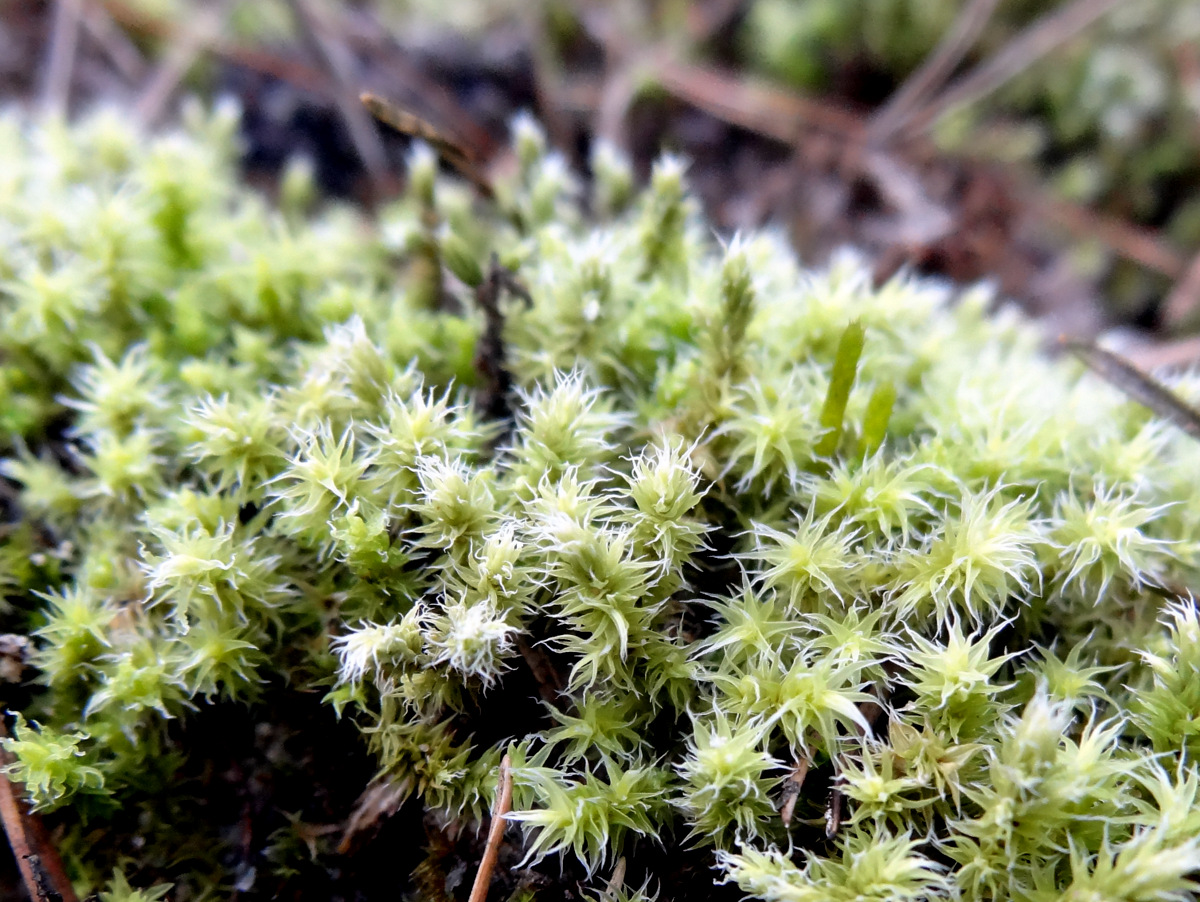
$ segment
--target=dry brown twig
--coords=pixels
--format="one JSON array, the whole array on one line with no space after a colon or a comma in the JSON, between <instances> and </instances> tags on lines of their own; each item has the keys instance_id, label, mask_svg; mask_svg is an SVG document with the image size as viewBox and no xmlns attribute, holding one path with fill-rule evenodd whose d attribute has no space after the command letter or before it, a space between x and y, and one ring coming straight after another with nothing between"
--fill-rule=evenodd
<instances>
[{"instance_id":1,"label":"dry brown twig","mask_svg":"<svg viewBox=\"0 0 1200 902\"><path fill-rule=\"evenodd\" d=\"M41 95L42 110L54 115L62 115L66 113L71 81L78 47L78 40L83 11L83 0L57 0L55 5L50 44Z\"/></svg>"},{"instance_id":2,"label":"dry brown twig","mask_svg":"<svg viewBox=\"0 0 1200 902\"><path fill-rule=\"evenodd\" d=\"M1031 186L1025 192L1025 201L1031 204L1036 215L1044 217L1079 237L1097 240L1120 256L1174 279L1180 278L1187 264L1185 258L1160 235L1150 230L1113 217L1100 214L1086 207L1047 196L1043 187Z\"/></svg>"},{"instance_id":3,"label":"dry brown twig","mask_svg":"<svg viewBox=\"0 0 1200 902\"><path fill-rule=\"evenodd\" d=\"M1200 360L1200 336L1194 336L1173 341L1141 343L1122 349L1123 356L1133 365L1144 370L1150 370L1162 368L1177 368L1195 366Z\"/></svg>"},{"instance_id":4,"label":"dry brown twig","mask_svg":"<svg viewBox=\"0 0 1200 902\"><path fill-rule=\"evenodd\" d=\"M232 0L214 0L208 3L199 5L187 25L176 30L164 56L149 78L135 105L135 114L146 127L156 124L165 112L171 98L188 72L208 46L219 34L232 6Z\"/></svg>"},{"instance_id":5,"label":"dry brown twig","mask_svg":"<svg viewBox=\"0 0 1200 902\"><path fill-rule=\"evenodd\" d=\"M468 902L484 902L498 858L500 846L507 823L505 816L511 809L513 782L510 757L507 753L500 762L498 781L498 795L493 811L484 853L480 863Z\"/></svg>"},{"instance_id":6,"label":"dry brown twig","mask_svg":"<svg viewBox=\"0 0 1200 902\"><path fill-rule=\"evenodd\" d=\"M311 66L251 47L232 43L216 36L200 49L214 56L250 70L272 76L300 89L327 97L328 79L320 72ZM112 17L113 21L136 34L172 43L181 42L186 29L168 20L147 15L122 0L94 0Z\"/></svg>"},{"instance_id":7,"label":"dry brown twig","mask_svg":"<svg viewBox=\"0 0 1200 902\"><path fill-rule=\"evenodd\" d=\"M995 91L1038 60L1078 34L1120 4L1123 0L1076 0L1071 4L1044 15L1022 30L999 50L974 68L910 117L901 133L907 135L919 134L930 126L943 114L957 107L974 102Z\"/></svg>"},{"instance_id":8,"label":"dry brown twig","mask_svg":"<svg viewBox=\"0 0 1200 902\"><path fill-rule=\"evenodd\" d=\"M148 65L140 51L126 33L117 24L107 9L95 2L87 2L84 8L82 24L89 36L104 54L117 72L130 83L138 83L144 76Z\"/></svg>"},{"instance_id":9,"label":"dry brown twig","mask_svg":"<svg viewBox=\"0 0 1200 902\"><path fill-rule=\"evenodd\" d=\"M358 92L354 87L353 64L344 44L331 33L328 23L322 20L305 0L287 0L301 38L309 53L327 74L333 83L331 93L359 157L377 193L385 191L389 181L387 158L383 143L369 115L358 101Z\"/></svg>"},{"instance_id":10,"label":"dry brown twig","mask_svg":"<svg viewBox=\"0 0 1200 902\"><path fill-rule=\"evenodd\" d=\"M790 826L800 794L810 766L810 761L807 757L803 757L796 762L793 769L782 785L782 804L780 810L781 820L785 828Z\"/></svg>"},{"instance_id":11,"label":"dry brown twig","mask_svg":"<svg viewBox=\"0 0 1200 902\"><path fill-rule=\"evenodd\" d=\"M1076 356L1095 373L1119 389L1131 399L1147 408L1175 425L1193 438L1200 440L1200 412L1184 401L1171 390L1118 355L1092 344L1061 339L1062 345Z\"/></svg>"},{"instance_id":12,"label":"dry brown twig","mask_svg":"<svg viewBox=\"0 0 1200 902\"><path fill-rule=\"evenodd\" d=\"M604 898L611 899L616 899L617 895L623 887L627 866L625 856L620 856L615 864L613 873L608 883L604 892Z\"/></svg>"},{"instance_id":13,"label":"dry brown twig","mask_svg":"<svg viewBox=\"0 0 1200 902\"><path fill-rule=\"evenodd\" d=\"M971 0L960 12L939 44L918 69L892 94L887 103L872 115L868 126L867 141L877 146L885 143L896 131L901 130L912 109L941 87L977 40L990 20L999 0Z\"/></svg>"},{"instance_id":14,"label":"dry brown twig","mask_svg":"<svg viewBox=\"0 0 1200 902\"><path fill-rule=\"evenodd\" d=\"M1164 325L1176 328L1192 317L1200 306L1200 254L1197 254L1173 288L1164 303L1163 312Z\"/></svg>"}]
</instances>

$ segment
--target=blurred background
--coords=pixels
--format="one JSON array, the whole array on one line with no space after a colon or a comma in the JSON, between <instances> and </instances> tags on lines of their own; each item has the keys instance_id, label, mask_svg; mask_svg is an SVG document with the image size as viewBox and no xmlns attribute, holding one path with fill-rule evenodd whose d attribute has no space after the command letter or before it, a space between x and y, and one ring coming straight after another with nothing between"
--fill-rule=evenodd
<instances>
[{"instance_id":1,"label":"blurred background","mask_svg":"<svg viewBox=\"0 0 1200 902\"><path fill-rule=\"evenodd\" d=\"M0 96L5 102L74 116L100 105L116 106L151 128L171 123L186 97L237 102L241 109L245 177L270 193L287 165L310 165L327 196L373 206L400 189L407 141L372 122L356 100L361 89L376 92L455 136L491 167L507 165L507 131L512 115L527 110L543 122L551 142L586 179L592 149L605 141L629 154L643 177L660 152L677 152L690 162L690 180L715 228L723 233L769 224L785 230L806 262L819 265L837 246L854 245L867 253L880 280L903 268L964 282L988 279L1056 332L1084 338L1119 328L1127 353L1144 366L1200 360L1200 230L1200 2L1183 0L439 0L5 0L0 5Z\"/></svg>"}]
</instances>

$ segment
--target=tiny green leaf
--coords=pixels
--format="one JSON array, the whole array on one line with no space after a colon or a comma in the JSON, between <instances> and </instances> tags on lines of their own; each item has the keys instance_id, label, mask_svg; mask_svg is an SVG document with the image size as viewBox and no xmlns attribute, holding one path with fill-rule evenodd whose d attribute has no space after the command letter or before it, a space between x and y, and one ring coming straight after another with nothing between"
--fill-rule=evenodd
<instances>
[{"instance_id":1,"label":"tiny green leaf","mask_svg":"<svg viewBox=\"0 0 1200 902\"><path fill-rule=\"evenodd\" d=\"M856 377L858 363L863 349L865 332L861 324L857 320L848 324L839 341L830 382L820 417L820 424L826 431L814 448L817 457L829 457L835 453L841 436L843 419L850 392Z\"/></svg>"}]
</instances>

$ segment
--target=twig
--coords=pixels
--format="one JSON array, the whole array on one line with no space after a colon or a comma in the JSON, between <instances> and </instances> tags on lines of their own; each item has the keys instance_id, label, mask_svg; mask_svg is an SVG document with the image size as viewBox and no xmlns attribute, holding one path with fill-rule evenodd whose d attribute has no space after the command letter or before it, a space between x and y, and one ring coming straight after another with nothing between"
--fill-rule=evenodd
<instances>
[{"instance_id":1,"label":"twig","mask_svg":"<svg viewBox=\"0 0 1200 902\"><path fill-rule=\"evenodd\" d=\"M88 2L85 7L83 17L83 27L119 73L128 81L132 83L140 81L144 76L147 64L141 53L122 29L118 27L108 10L94 2Z\"/></svg>"},{"instance_id":2,"label":"twig","mask_svg":"<svg viewBox=\"0 0 1200 902\"><path fill-rule=\"evenodd\" d=\"M870 144L882 145L897 131L903 127L904 119L918 103L923 101L944 84L955 68L978 39L991 17L1000 0L972 0L960 12L934 51L871 118L868 127L867 139Z\"/></svg>"},{"instance_id":3,"label":"twig","mask_svg":"<svg viewBox=\"0 0 1200 902\"><path fill-rule=\"evenodd\" d=\"M1184 273L1187 263L1184 257L1154 232L1113 217L1101 215L1086 207L1046 197L1044 188L1034 187L1026 190L1026 201L1031 203L1037 215L1043 216L1070 230L1078 236L1089 237L1101 242L1112 251L1145 267L1177 280Z\"/></svg>"},{"instance_id":4,"label":"twig","mask_svg":"<svg viewBox=\"0 0 1200 902\"><path fill-rule=\"evenodd\" d=\"M649 73L665 90L717 118L789 145L794 143L804 127L819 129L847 139L856 140L861 136L864 125L862 118L852 112L784 90L764 82L743 78L714 68L681 63L664 56L653 58L653 71Z\"/></svg>"},{"instance_id":5,"label":"twig","mask_svg":"<svg viewBox=\"0 0 1200 902\"><path fill-rule=\"evenodd\" d=\"M1046 14L1025 28L993 55L978 65L912 116L904 128L904 134L914 134L923 131L948 110L976 101L999 88L1041 58L1070 39L1120 4L1124 0L1074 0L1072 4Z\"/></svg>"},{"instance_id":6,"label":"twig","mask_svg":"<svg viewBox=\"0 0 1200 902\"><path fill-rule=\"evenodd\" d=\"M473 184L485 198L494 198L494 189L489 179L476 164L478 153L455 135L444 132L423 118L373 93L363 92L359 97L360 104L376 119L399 133L426 141L440 156Z\"/></svg>"},{"instance_id":7,"label":"twig","mask_svg":"<svg viewBox=\"0 0 1200 902\"><path fill-rule=\"evenodd\" d=\"M293 86L323 96L328 96L328 79L311 66L251 47L239 45L214 37L201 49L233 64L280 79ZM114 21L137 34L155 38L173 44L182 40L185 29L170 21L146 15L121 0L98 0L101 5Z\"/></svg>"},{"instance_id":8,"label":"twig","mask_svg":"<svg viewBox=\"0 0 1200 902\"><path fill-rule=\"evenodd\" d=\"M623 887L627 867L626 858L621 855L615 864L613 873L608 883L604 892L604 898L615 900L618 894Z\"/></svg>"},{"instance_id":9,"label":"twig","mask_svg":"<svg viewBox=\"0 0 1200 902\"><path fill-rule=\"evenodd\" d=\"M385 779L371 782L361 794L345 824L342 838L337 848L338 854L344 855L350 853L363 834L375 831L382 822L396 813L412 791L412 784L410 780L391 781Z\"/></svg>"},{"instance_id":10,"label":"twig","mask_svg":"<svg viewBox=\"0 0 1200 902\"><path fill-rule=\"evenodd\" d=\"M560 698L562 694L563 682L548 655L538 647L530 645L521 635L517 637L517 647L537 685L539 695L546 704L552 707L558 707L561 703Z\"/></svg>"},{"instance_id":11,"label":"twig","mask_svg":"<svg viewBox=\"0 0 1200 902\"><path fill-rule=\"evenodd\" d=\"M1164 303L1163 314L1164 324L1169 327L1179 326L1194 315L1200 305L1200 254L1197 254L1183 275L1175 285Z\"/></svg>"},{"instance_id":12,"label":"twig","mask_svg":"<svg viewBox=\"0 0 1200 902\"><path fill-rule=\"evenodd\" d=\"M405 104L427 112L435 122L451 125L464 145L473 149L480 159L490 159L497 150L496 141L488 130L477 122L471 112L459 102L446 85L431 77L409 60L410 51L395 40L369 7L357 9L356 14L339 20L347 43L371 59L372 71L380 75L390 97L402 93L401 99Z\"/></svg>"},{"instance_id":13,"label":"twig","mask_svg":"<svg viewBox=\"0 0 1200 902\"><path fill-rule=\"evenodd\" d=\"M1062 344L1097 374L1125 393L1129 397L1175 425L1195 439L1200 439L1200 412L1186 403L1170 390L1117 355L1094 345L1064 340Z\"/></svg>"},{"instance_id":14,"label":"twig","mask_svg":"<svg viewBox=\"0 0 1200 902\"><path fill-rule=\"evenodd\" d=\"M232 0L213 0L199 5L187 26L176 31L163 59L150 77L135 106L135 114L146 127L155 124L164 113L171 98L181 82L208 44L218 35L230 9Z\"/></svg>"},{"instance_id":15,"label":"twig","mask_svg":"<svg viewBox=\"0 0 1200 902\"><path fill-rule=\"evenodd\" d=\"M484 853L480 863L468 902L484 902L498 858L500 846L507 823L505 816L511 809L513 781L510 756L506 754L500 763L498 784L499 791L493 811Z\"/></svg>"},{"instance_id":16,"label":"twig","mask_svg":"<svg viewBox=\"0 0 1200 902\"><path fill-rule=\"evenodd\" d=\"M832 782L827 806L825 828L826 837L831 839L836 836L840 829L843 815L844 796L840 789L841 776L837 771L835 762L835 774Z\"/></svg>"},{"instance_id":17,"label":"twig","mask_svg":"<svg viewBox=\"0 0 1200 902\"><path fill-rule=\"evenodd\" d=\"M482 378L477 400L482 413L491 420L511 420L511 412L508 408L512 379L506 365L503 332L505 317L500 305L502 294L506 292L523 301L526 307L532 307L533 301L528 291L511 272L501 265L497 256L493 252L485 278L475 289L476 301L485 316L485 329L478 340L474 363Z\"/></svg>"},{"instance_id":18,"label":"twig","mask_svg":"<svg viewBox=\"0 0 1200 902\"><path fill-rule=\"evenodd\" d=\"M730 26L748 4L747 0L712 0L706 3L691 3L687 5L686 16L688 35L694 43L702 43L713 39Z\"/></svg>"},{"instance_id":19,"label":"twig","mask_svg":"<svg viewBox=\"0 0 1200 902\"><path fill-rule=\"evenodd\" d=\"M38 817L29 811L15 783L6 774L0 775L0 820L17 862L27 892L35 902L77 902L77 898L57 853ZM7 766L14 762L12 755L0 747L0 765ZM7 736L4 726L0 722L0 739Z\"/></svg>"},{"instance_id":20,"label":"twig","mask_svg":"<svg viewBox=\"0 0 1200 902\"><path fill-rule=\"evenodd\" d=\"M806 757L802 757L782 785L783 801L780 810L781 820L785 828L790 826L798 799L810 765L810 760Z\"/></svg>"},{"instance_id":21,"label":"twig","mask_svg":"<svg viewBox=\"0 0 1200 902\"><path fill-rule=\"evenodd\" d=\"M1173 341L1142 344L1123 349L1123 356L1133 365L1144 370L1163 368L1194 366L1200 359L1200 335Z\"/></svg>"},{"instance_id":22,"label":"twig","mask_svg":"<svg viewBox=\"0 0 1200 902\"><path fill-rule=\"evenodd\" d=\"M601 85L595 119L595 132L597 137L617 148L629 149L628 132L625 121L637 95L640 74L636 65L609 67Z\"/></svg>"},{"instance_id":23,"label":"twig","mask_svg":"<svg viewBox=\"0 0 1200 902\"><path fill-rule=\"evenodd\" d=\"M915 247L932 244L946 235L955 227L954 217L950 212L929 198L919 175L895 155L868 150L861 163L861 173L869 176L881 195L889 201L899 214L899 220L890 227L892 244Z\"/></svg>"},{"instance_id":24,"label":"twig","mask_svg":"<svg viewBox=\"0 0 1200 902\"><path fill-rule=\"evenodd\" d=\"M57 115L65 115L77 49L80 26L83 9L81 0L57 0L55 5L51 38L41 95L41 106L46 112Z\"/></svg>"},{"instance_id":25,"label":"twig","mask_svg":"<svg viewBox=\"0 0 1200 902\"><path fill-rule=\"evenodd\" d=\"M332 93L360 160L377 191L384 189L389 181L386 151L371 119L358 102L358 93L353 87L352 66L344 45L333 39L305 0L287 0L302 39L313 57L329 75L335 86Z\"/></svg>"}]
</instances>

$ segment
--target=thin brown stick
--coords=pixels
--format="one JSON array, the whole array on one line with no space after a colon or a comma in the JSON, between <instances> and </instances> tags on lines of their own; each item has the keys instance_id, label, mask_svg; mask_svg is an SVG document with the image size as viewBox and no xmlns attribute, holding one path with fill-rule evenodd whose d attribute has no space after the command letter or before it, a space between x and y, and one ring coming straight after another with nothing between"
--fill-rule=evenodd
<instances>
[{"instance_id":1,"label":"thin brown stick","mask_svg":"<svg viewBox=\"0 0 1200 902\"><path fill-rule=\"evenodd\" d=\"M951 109L974 102L998 89L1038 60L1085 29L1120 4L1124 0L1075 0L1071 4L1039 18L1016 35L1003 47L964 76L911 117L905 127L904 134L915 134L925 130L942 115Z\"/></svg>"},{"instance_id":2,"label":"thin brown stick","mask_svg":"<svg viewBox=\"0 0 1200 902\"><path fill-rule=\"evenodd\" d=\"M971 0L959 13L934 51L870 119L867 137L869 143L882 145L897 131L902 129L905 119L915 107L939 89L977 40L990 20L999 0Z\"/></svg>"},{"instance_id":3,"label":"thin brown stick","mask_svg":"<svg viewBox=\"0 0 1200 902\"><path fill-rule=\"evenodd\" d=\"M57 851L37 816L29 811L18 784L14 782L5 773L0 776L0 821L16 860L27 892L35 902L51 902L57 898L61 902L78 902L73 887L66 875ZM6 768L13 763L13 755L0 747L0 765ZM0 740L8 735L0 722Z\"/></svg>"},{"instance_id":4,"label":"thin brown stick","mask_svg":"<svg viewBox=\"0 0 1200 902\"><path fill-rule=\"evenodd\" d=\"M217 37L208 42L203 49L220 59L279 79L293 86L323 96L328 96L328 79L319 71L311 66L251 47L235 44ZM149 37L173 44L182 40L185 29L168 20L146 15L121 0L97 0L116 23L138 35Z\"/></svg>"},{"instance_id":5,"label":"thin brown stick","mask_svg":"<svg viewBox=\"0 0 1200 902\"><path fill-rule=\"evenodd\" d=\"M1079 342L1063 341L1063 345L1074 354L1094 372L1119 389L1129 397L1175 425L1193 438L1200 439L1200 412L1182 400L1173 392L1117 355L1094 345Z\"/></svg>"},{"instance_id":6,"label":"thin brown stick","mask_svg":"<svg viewBox=\"0 0 1200 902\"><path fill-rule=\"evenodd\" d=\"M147 66L146 60L128 36L116 23L107 9L95 2L88 2L85 7L83 17L83 27L113 66L130 83L139 82L144 76Z\"/></svg>"},{"instance_id":7,"label":"thin brown stick","mask_svg":"<svg viewBox=\"0 0 1200 902\"><path fill-rule=\"evenodd\" d=\"M490 159L497 152L497 143L489 131L474 119L474 115L458 101L451 90L411 61L412 51L397 42L388 29L368 7L362 7L354 15L339 19L342 39L358 53L371 60L370 72L374 77L364 87L371 89L385 86L389 97L428 116L433 121L451 126L463 143L476 151L480 159Z\"/></svg>"},{"instance_id":8,"label":"thin brown stick","mask_svg":"<svg viewBox=\"0 0 1200 902\"><path fill-rule=\"evenodd\" d=\"M1178 281L1164 303L1163 314L1164 324L1170 327L1178 326L1194 316L1200 306L1200 254L1196 254L1192 261L1183 275Z\"/></svg>"},{"instance_id":9,"label":"thin brown stick","mask_svg":"<svg viewBox=\"0 0 1200 902\"><path fill-rule=\"evenodd\" d=\"M855 113L777 87L768 83L746 78L714 68L678 62L664 55L646 58L654 67L646 75L655 80L668 92L723 121L742 127L786 144L793 144L804 127L819 129L847 139L859 139L865 122Z\"/></svg>"},{"instance_id":10,"label":"thin brown stick","mask_svg":"<svg viewBox=\"0 0 1200 902\"><path fill-rule=\"evenodd\" d=\"M344 45L333 38L305 0L287 0L300 35L312 56L329 75L335 86L333 93L341 118L346 126L356 151L368 175L378 190L382 190L388 183L388 171L386 151L371 118L358 101L358 93L353 87L352 65Z\"/></svg>"},{"instance_id":11,"label":"thin brown stick","mask_svg":"<svg viewBox=\"0 0 1200 902\"><path fill-rule=\"evenodd\" d=\"M1032 204L1035 213L1071 231L1075 236L1097 240L1118 255L1174 279L1178 279L1184 271L1188 261L1159 235L1152 231L1113 217L1100 214L1086 207L1047 197L1044 188L1034 186L1026 190L1026 200Z\"/></svg>"},{"instance_id":12,"label":"thin brown stick","mask_svg":"<svg viewBox=\"0 0 1200 902\"><path fill-rule=\"evenodd\" d=\"M618 894L623 887L627 866L626 857L620 856L615 864L613 873L608 883L604 892L604 898L611 899L616 899Z\"/></svg>"},{"instance_id":13,"label":"thin brown stick","mask_svg":"<svg viewBox=\"0 0 1200 902\"><path fill-rule=\"evenodd\" d=\"M439 129L427 120L378 95L363 91L359 96L359 101L371 116L398 132L428 142L440 155L448 159L455 158L465 162L475 161L477 154L456 135L448 131Z\"/></svg>"},{"instance_id":14,"label":"thin brown stick","mask_svg":"<svg viewBox=\"0 0 1200 902\"><path fill-rule=\"evenodd\" d=\"M840 788L841 775L837 771L835 762L835 773L831 787L827 806L825 828L826 837L831 839L836 836L840 829L843 816L844 796Z\"/></svg>"},{"instance_id":15,"label":"thin brown stick","mask_svg":"<svg viewBox=\"0 0 1200 902\"><path fill-rule=\"evenodd\" d=\"M186 27L178 29L161 62L151 75L135 106L135 114L144 125L150 126L158 122L179 85L208 45L219 34L233 0L211 0L211 2L199 5Z\"/></svg>"},{"instance_id":16,"label":"thin brown stick","mask_svg":"<svg viewBox=\"0 0 1200 902\"><path fill-rule=\"evenodd\" d=\"M1200 360L1200 335L1187 338L1164 342L1157 341L1136 345L1123 349L1122 354L1132 365L1144 370L1195 366Z\"/></svg>"},{"instance_id":17,"label":"thin brown stick","mask_svg":"<svg viewBox=\"0 0 1200 902\"><path fill-rule=\"evenodd\" d=\"M51 38L41 95L42 108L49 113L62 116L66 112L71 80L78 46L78 40L83 9L83 0L57 0L54 10Z\"/></svg>"},{"instance_id":18,"label":"thin brown stick","mask_svg":"<svg viewBox=\"0 0 1200 902\"><path fill-rule=\"evenodd\" d=\"M785 828L790 826L798 799L810 766L810 760L806 757L802 757L795 765L792 771L783 784L783 803L780 810L781 820Z\"/></svg>"},{"instance_id":19,"label":"thin brown stick","mask_svg":"<svg viewBox=\"0 0 1200 902\"><path fill-rule=\"evenodd\" d=\"M510 756L506 754L500 763L498 783L499 793L493 811L484 853L480 863L468 902L485 902L494 869L496 865L503 836L507 823L505 816L511 809L513 781Z\"/></svg>"},{"instance_id":20,"label":"thin brown stick","mask_svg":"<svg viewBox=\"0 0 1200 902\"><path fill-rule=\"evenodd\" d=\"M517 647L537 684L538 692L544 702L551 707L558 708L563 704L563 692L564 680L557 671L549 655L538 644L530 645L522 636L517 637Z\"/></svg>"}]
</instances>

